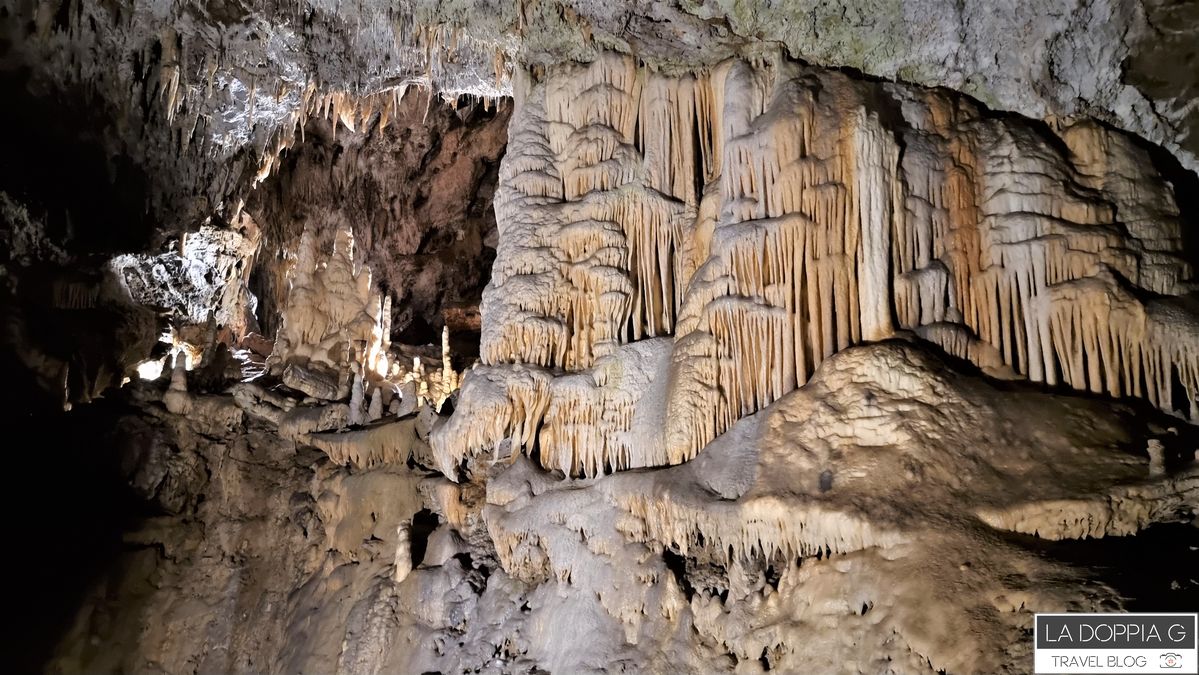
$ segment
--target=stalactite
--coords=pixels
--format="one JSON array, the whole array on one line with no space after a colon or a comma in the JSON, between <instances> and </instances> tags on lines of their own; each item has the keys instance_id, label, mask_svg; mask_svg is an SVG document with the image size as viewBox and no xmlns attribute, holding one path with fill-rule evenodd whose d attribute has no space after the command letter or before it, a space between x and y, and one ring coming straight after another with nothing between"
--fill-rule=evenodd
<instances>
[{"instance_id":1,"label":"stalactite","mask_svg":"<svg viewBox=\"0 0 1199 675\"><path fill-rule=\"evenodd\" d=\"M713 509L711 504L693 506L681 500L660 499L652 495L624 495L621 507L643 523L647 540L675 543L684 556L694 547L704 546L725 552L727 563L758 558L770 559L833 554L845 554L871 547L892 547L904 543L904 536L886 530L842 512L829 512L814 506L798 512L792 507L785 506L777 499L761 499L742 504L728 504L722 509Z\"/></svg>"},{"instance_id":2,"label":"stalactite","mask_svg":"<svg viewBox=\"0 0 1199 675\"><path fill-rule=\"evenodd\" d=\"M542 463L578 476L637 465L684 462L734 423L805 383L825 359L853 344L909 330L997 376L1014 376L1117 396L1142 396L1165 410L1196 416L1198 321L1188 303L1168 299L1194 290L1193 271L1183 258L1179 217L1172 194L1144 151L1120 134L1086 122L1058 128L1059 142L1017 119L984 116L973 104L944 93L863 82L772 58L755 65L734 60L694 75L671 77L638 69L631 58L608 54L587 65L566 65L522 86L496 198L499 244L492 282L484 293L482 358L488 369L468 375L460 404L488 428L434 439L445 468L506 438L532 452L533 428L539 426ZM659 401L664 427L660 445L634 453L609 431L622 429L630 401L599 394L594 374L631 343L664 335L673 341L669 372ZM1137 299L1136 288L1168 297L1147 303Z\"/></svg>"},{"instance_id":3,"label":"stalactite","mask_svg":"<svg viewBox=\"0 0 1199 675\"><path fill-rule=\"evenodd\" d=\"M470 402L472 415L456 415L434 433L433 448L441 469L451 476L458 461L466 454L491 451L507 439L515 446L531 449L536 443L543 468L560 470L567 475L594 476L625 469L666 464L660 426L647 421L643 412L658 403L641 404L643 399L650 398L655 378L664 375L669 356L670 339L640 341L602 358L589 370L555 378L553 373L537 366L518 366L516 372L507 367L480 366L469 372L461 396Z\"/></svg>"},{"instance_id":4,"label":"stalactite","mask_svg":"<svg viewBox=\"0 0 1199 675\"><path fill-rule=\"evenodd\" d=\"M304 438L304 442L323 451L337 464L354 466L360 468L369 468L386 464L401 464L407 462L414 450L421 443L416 435L416 418L405 418L350 431L336 431L311 433Z\"/></svg>"},{"instance_id":5,"label":"stalactite","mask_svg":"<svg viewBox=\"0 0 1199 675\"><path fill-rule=\"evenodd\" d=\"M858 202L859 229L862 241L859 254L860 283L859 287L862 336L864 340L878 340L890 336L893 332L890 306L887 300L892 296L889 265L891 245L891 234L895 227L893 220L900 211L901 190L897 177L899 150L892 137L880 124L876 116L859 109L855 116L853 154L853 172L857 182L855 186Z\"/></svg>"}]
</instances>

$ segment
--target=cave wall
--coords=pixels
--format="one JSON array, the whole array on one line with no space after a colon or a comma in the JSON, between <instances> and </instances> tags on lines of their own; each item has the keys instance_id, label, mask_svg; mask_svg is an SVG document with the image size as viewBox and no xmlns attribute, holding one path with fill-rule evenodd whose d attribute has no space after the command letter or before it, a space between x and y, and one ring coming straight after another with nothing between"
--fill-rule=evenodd
<instances>
[{"instance_id":1,"label":"cave wall","mask_svg":"<svg viewBox=\"0 0 1199 675\"><path fill-rule=\"evenodd\" d=\"M1193 608L1199 595L1194 527L1197 498L1195 407L1195 2L908 3L574 2L353 4L0 0L0 88L15 104L0 110L21 161L0 166L0 311L5 325L4 418L9 428L47 430L43 441L19 449L5 511L22 514L14 540L23 581L18 604L41 610L19 630L21 671L424 672L788 671L1027 672L1031 611ZM379 300L359 279L374 279L392 298L396 338L428 343L443 321L468 325L483 285L482 365L470 372L448 418L424 403L373 405L390 384L342 370L331 388L291 388L273 374L220 368L116 385L169 323L190 324L189 340L211 340L206 317L272 334L305 231L321 238L320 265L336 238L355 237L357 259L338 262L308 300L355 322ZM1117 551L1118 573L1100 569L1094 546Z\"/></svg>"}]
</instances>

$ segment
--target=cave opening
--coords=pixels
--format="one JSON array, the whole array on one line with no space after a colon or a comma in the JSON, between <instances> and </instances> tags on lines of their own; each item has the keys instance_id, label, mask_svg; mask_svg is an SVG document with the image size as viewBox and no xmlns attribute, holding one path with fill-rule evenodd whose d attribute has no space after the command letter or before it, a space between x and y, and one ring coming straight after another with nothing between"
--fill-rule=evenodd
<instances>
[{"instance_id":1,"label":"cave opening","mask_svg":"<svg viewBox=\"0 0 1199 675\"><path fill-rule=\"evenodd\" d=\"M251 276L251 288L258 299L258 319L267 335L273 335L289 290L286 277L306 228L316 231L320 251L331 251L336 228L347 227L356 240L355 263L370 267L374 281L392 298L391 336L394 342L416 346L440 345L443 327L449 326L454 355L461 369L478 353L478 305L494 259L495 218L490 205L506 143L506 128L511 106L506 100L490 106L479 100L463 103L456 110L424 93L411 93L404 96L385 124L381 113L369 118L360 132L334 132L334 124L318 119L305 127L305 139L283 153L274 172L250 196L245 209L264 229L264 255L259 255Z\"/></svg>"}]
</instances>

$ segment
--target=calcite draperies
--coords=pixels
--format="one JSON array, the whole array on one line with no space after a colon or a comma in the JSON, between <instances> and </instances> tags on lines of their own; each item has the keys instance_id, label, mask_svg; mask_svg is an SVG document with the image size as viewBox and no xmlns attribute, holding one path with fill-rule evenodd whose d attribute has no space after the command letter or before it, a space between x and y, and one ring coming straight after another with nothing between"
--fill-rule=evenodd
<instances>
[{"instance_id":1,"label":"calcite draperies","mask_svg":"<svg viewBox=\"0 0 1199 675\"><path fill-rule=\"evenodd\" d=\"M484 295L482 355L487 396L476 396L467 380L459 413L433 441L444 470L510 436L529 452L537 445L542 465L580 474L685 461L731 425L805 383L822 361L841 349L909 329L982 366L1003 365L1033 380L1119 396L1141 396L1165 410L1194 416L1199 386L1199 331L1194 310L1180 296L1193 290L1192 271L1183 259L1180 218L1170 188L1133 140L1086 120L1055 129L1025 120L993 116L957 96L893 84L863 82L785 61L729 62L699 74L671 78L639 67L628 57L609 55L588 65L564 66L525 86L512 122L496 203L500 243L491 284ZM602 376L633 367L626 344L664 336L669 351L644 378ZM582 420L572 406L584 389L605 412ZM635 408L655 428L634 428ZM649 381L667 380L648 401Z\"/></svg>"}]
</instances>

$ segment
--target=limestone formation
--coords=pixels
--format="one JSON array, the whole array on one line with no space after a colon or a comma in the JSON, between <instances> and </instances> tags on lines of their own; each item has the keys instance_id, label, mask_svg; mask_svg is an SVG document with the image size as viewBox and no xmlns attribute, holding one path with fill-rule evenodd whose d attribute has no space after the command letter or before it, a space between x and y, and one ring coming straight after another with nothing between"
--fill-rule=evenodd
<instances>
[{"instance_id":1,"label":"limestone formation","mask_svg":"<svg viewBox=\"0 0 1199 675\"><path fill-rule=\"evenodd\" d=\"M339 233L330 258L321 261L314 232L307 230L291 268L290 287L273 351L267 362L268 369L290 387L319 399L338 400L350 396L350 425L361 425L380 416L382 407L381 389L398 390L406 383L414 382L413 407L426 400L438 408L458 388L460 374L452 367L448 331L442 333L439 370L427 371L419 355L412 358L410 368L404 360L403 349L391 350L391 301L373 288L370 268L354 263L354 238L347 230ZM378 416L370 413L378 396Z\"/></svg>"},{"instance_id":2,"label":"limestone formation","mask_svg":"<svg viewBox=\"0 0 1199 675\"><path fill-rule=\"evenodd\" d=\"M311 370L323 370L337 373L350 370L352 366L380 375L387 375L389 363L386 354L390 341L387 319L382 313L384 302L372 286L370 270L355 265L353 236L343 231L338 237L328 260L320 260L313 232L307 231L302 241L294 264L287 304L282 313L283 318L269 363L272 372L279 372L294 363Z\"/></svg>"},{"instance_id":3,"label":"limestone formation","mask_svg":"<svg viewBox=\"0 0 1199 675\"><path fill-rule=\"evenodd\" d=\"M229 332L232 341L238 341L251 331L255 303L247 285L260 242L259 226L247 216L242 216L237 228L202 227L198 232L181 235L177 247L160 255L126 254L115 257L109 265L137 303L170 313L177 329L204 326L211 320Z\"/></svg>"},{"instance_id":4,"label":"limestone formation","mask_svg":"<svg viewBox=\"0 0 1199 675\"><path fill-rule=\"evenodd\" d=\"M727 671L763 656L774 670L832 672L1022 672L1032 646L1023 636L1026 612L1089 611L1102 606L1104 591L1048 581L1075 572L1031 553L999 532L1019 532L1054 540L1131 534L1195 505L1199 482L1193 463L1167 475L1149 476L1147 456L1132 461L1106 444L1126 433L1125 423L1108 403L1034 393L1029 386L1005 391L950 370L920 345L890 341L841 351L824 361L807 384L738 422L689 463L663 470L619 473L597 481L557 482L523 457L488 481L483 517L505 573L538 589L530 622L540 627L539 612L569 611L589 617L593 631L608 635L640 669L716 671L702 644L729 656ZM603 670L593 659L610 650L543 650L535 658L562 671ZM1041 426L1068 417L1081 421L1076 435L1055 435ZM556 610L548 589L570 589L569 609ZM630 541L668 552L662 558L646 555ZM1046 466L1087 467L1087 471L1044 472ZM1181 449L1166 437L1172 463ZM685 568L680 572L667 568L672 559Z\"/></svg>"},{"instance_id":5,"label":"limestone formation","mask_svg":"<svg viewBox=\"0 0 1199 675\"><path fill-rule=\"evenodd\" d=\"M0 0L0 119L13 133L0 176L0 414L17 441L6 455L16 621L10 671L60 673L1031 673L1035 612L1193 611L1199 604L1199 209L1196 0L1013 0L1002 5L941 0L370 2Z\"/></svg>"},{"instance_id":6,"label":"limestone formation","mask_svg":"<svg viewBox=\"0 0 1199 675\"><path fill-rule=\"evenodd\" d=\"M496 203L501 246L483 304L482 370L468 377L461 404L466 412L433 441L440 465L451 476L459 461L510 437L528 452L537 445L543 466L589 477L616 468L678 464L737 422L803 384L826 358L850 346L911 330L983 368L1012 371L1031 380L1114 396L1137 396L1184 418L1199 414L1199 314L1188 294L1196 289L1173 192L1142 149L1126 136L1086 121L1050 128L986 114L974 104L941 92L859 81L777 59L726 62L694 76L668 77L637 67L632 59L610 54L588 65L562 66L526 86L513 117ZM665 393L641 407L659 406L660 434L624 446L641 388L626 389L620 402L597 407L582 403L574 382L589 378L601 384L610 368L656 373ZM669 335L670 366L648 371L623 345Z\"/></svg>"}]
</instances>

